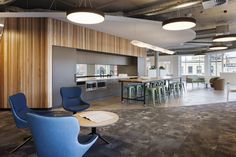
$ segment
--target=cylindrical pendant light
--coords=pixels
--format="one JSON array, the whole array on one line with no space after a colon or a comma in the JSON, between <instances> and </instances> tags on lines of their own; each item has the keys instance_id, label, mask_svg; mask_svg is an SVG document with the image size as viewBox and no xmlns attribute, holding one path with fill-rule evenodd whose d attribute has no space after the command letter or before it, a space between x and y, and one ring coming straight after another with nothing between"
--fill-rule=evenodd
<instances>
[{"instance_id":1,"label":"cylindrical pendant light","mask_svg":"<svg viewBox=\"0 0 236 157\"><path fill-rule=\"evenodd\" d=\"M82 24L97 24L103 22L105 20L105 16L103 12L96 10L92 8L78 8L78 9L67 12L67 19L72 22Z\"/></svg>"},{"instance_id":2,"label":"cylindrical pendant light","mask_svg":"<svg viewBox=\"0 0 236 157\"><path fill-rule=\"evenodd\" d=\"M221 35L213 37L213 41L216 42L225 42L236 41L236 34L230 34L226 35Z\"/></svg>"},{"instance_id":3,"label":"cylindrical pendant light","mask_svg":"<svg viewBox=\"0 0 236 157\"><path fill-rule=\"evenodd\" d=\"M174 18L164 21L162 24L163 29L168 30L175 31L188 29L192 28L196 26L196 20L194 18L188 17L176 17L178 18Z\"/></svg>"},{"instance_id":4,"label":"cylindrical pendant light","mask_svg":"<svg viewBox=\"0 0 236 157\"><path fill-rule=\"evenodd\" d=\"M221 50L228 49L228 47L226 46L210 46L209 49L212 50Z\"/></svg>"}]
</instances>

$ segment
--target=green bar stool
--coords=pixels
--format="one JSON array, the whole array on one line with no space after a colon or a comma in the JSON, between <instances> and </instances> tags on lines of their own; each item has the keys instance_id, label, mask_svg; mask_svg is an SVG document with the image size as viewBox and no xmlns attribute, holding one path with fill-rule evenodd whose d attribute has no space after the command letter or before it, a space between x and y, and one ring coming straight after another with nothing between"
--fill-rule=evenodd
<instances>
[{"instance_id":1,"label":"green bar stool","mask_svg":"<svg viewBox=\"0 0 236 157\"><path fill-rule=\"evenodd\" d=\"M137 84L136 86L135 84L135 89L136 97L140 97L144 94L142 94L143 92L143 88L142 84Z\"/></svg>"},{"instance_id":2,"label":"green bar stool","mask_svg":"<svg viewBox=\"0 0 236 157\"><path fill-rule=\"evenodd\" d=\"M148 100L152 100L153 105L156 106L156 102L155 104L158 92L157 88L152 87L148 87L146 88L148 96Z\"/></svg>"},{"instance_id":3,"label":"green bar stool","mask_svg":"<svg viewBox=\"0 0 236 157\"><path fill-rule=\"evenodd\" d=\"M127 90L127 98L131 99L135 98L136 92L135 86L133 85L128 85L125 87ZM130 103L130 100L129 101Z\"/></svg>"}]
</instances>

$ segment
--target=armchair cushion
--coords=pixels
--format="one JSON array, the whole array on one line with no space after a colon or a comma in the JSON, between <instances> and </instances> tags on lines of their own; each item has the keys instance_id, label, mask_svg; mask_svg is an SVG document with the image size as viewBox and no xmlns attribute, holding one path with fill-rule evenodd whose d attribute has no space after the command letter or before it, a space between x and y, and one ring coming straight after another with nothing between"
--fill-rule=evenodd
<instances>
[{"instance_id":1,"label":"armchair cushion","mask_svg":"<svg viewBox=\"0 0 236 157\"><path fill-rule=\"evenodd\" d=\"M60 90L60 91L62 98L62 104L64 109L71 112L77 112L82 111L90 107L90 104L89 104L81 99L81 94L82 92L80 87L62 87Z\"/></svg>"}]
</instances>

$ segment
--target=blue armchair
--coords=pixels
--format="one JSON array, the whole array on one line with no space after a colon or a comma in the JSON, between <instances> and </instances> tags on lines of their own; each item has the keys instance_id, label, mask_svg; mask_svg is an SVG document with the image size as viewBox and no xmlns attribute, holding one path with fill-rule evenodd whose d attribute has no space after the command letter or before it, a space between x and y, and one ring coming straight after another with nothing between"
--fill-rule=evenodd
<instances>
[{"instance_id":1,"label":"blue armchair","mask_svg":"<svg viewBox=\"0 0 236 157\"><path fill-rule=\"evenodd\" d=\"M82 92L80 87L62 87L60 90L61 95L62 99L62 104L64 109L68 111L73 112L74 115L77 111L78 112L85 110L90 107L90 104L89 104L81 99L81 94Z\"/></svg>"},{"instance_id":2,"label":"blue armchair","mask_svg":"<svg viewBox=\"0 0 236 157\"><path fill-rule=\"evenodd\" d=\"M80 131L80 128L78 120L74 117L70 116L70 117L66 116L62 117L50 117L38 115L36 114L29 113L27 114L28 118L29 126L31 130L36 147L36 149L38 157L80 157L86 153L91 146L95 143L97 139L97 135L94 135L84 144L79 143L78 139L78 135Z\"/></svg>"},{"instance_id":3,"label":"blue armchair","mask_svg":"<svg viewBox=\"0 0 236 157\"><path fill-rule=\"evenodd\" d=\"M50 114L51 112L40 111L36 111L32 110L27 107L27 103L25 95L23 93L20 93L13 95L9 97L9 103L11 107L11 109L15 123L17 128L22 128L20 129L28 128L27 115L27 113L31 112L32 113L36 113L46 114ZM19 145L10 152L12 153L14 152L23 146L25 144L32 139L32 136L29 136Z\"/></svg>"}]
</instances>

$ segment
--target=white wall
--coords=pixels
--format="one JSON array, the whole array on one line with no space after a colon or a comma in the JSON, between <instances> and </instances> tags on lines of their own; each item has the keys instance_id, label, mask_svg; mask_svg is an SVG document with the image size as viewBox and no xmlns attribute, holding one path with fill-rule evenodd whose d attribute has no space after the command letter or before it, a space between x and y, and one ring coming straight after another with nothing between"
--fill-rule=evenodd
<instances>
[{"instance_id":1,"label":"white wall","mask_svg":"<svg viewBox=\"0 0 236 157\"><path fill-rule=\"evenodd\" d=\"M175 76L179 76L181 75L180 70L180 65L181 67L180 62L180 57L176 55L171 55L173 56L160 56L159 58L159 62L169 61L171 63L170 70L170 74L173 74Z\"/></svg>"}]
</instances>

